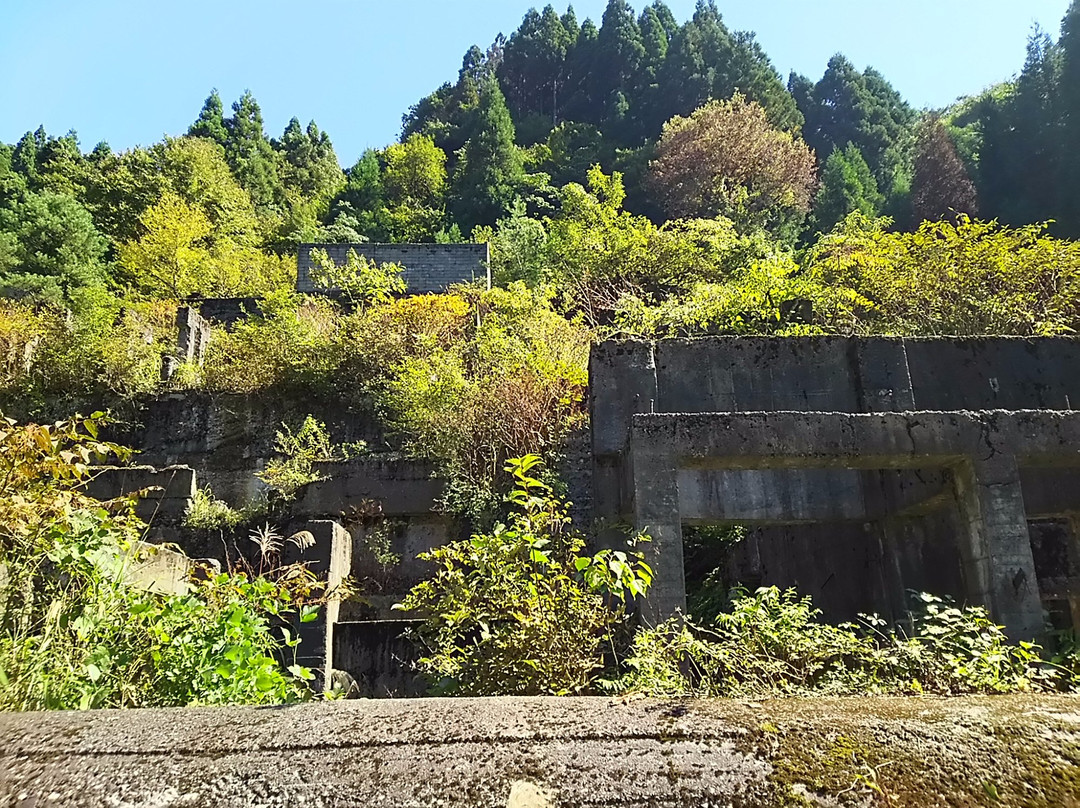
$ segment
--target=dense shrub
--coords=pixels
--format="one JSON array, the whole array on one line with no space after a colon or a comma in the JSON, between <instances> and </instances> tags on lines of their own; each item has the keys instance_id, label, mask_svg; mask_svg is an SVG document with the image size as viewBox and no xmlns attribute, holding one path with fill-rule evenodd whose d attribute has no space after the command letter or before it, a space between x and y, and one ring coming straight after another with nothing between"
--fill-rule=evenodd
<instances>
[{"instance_id":1,"label":"dense shrub","mask_svg":"<svg viewBox=\"0 0 1080 808\"><path fill-rule=\"evenodd\" d=\"M914 600L911 624L906 628L890 628L879 617L863 616L858 624L824 625L810 598L772 587L752 593L736 590L729 609L702 625L680 618L637 633L627 662L628 672L616 685L617 689L661 695L735 696L777 694L921 694L999 693L1068 686L1076 681L1065 669L1041 661L1038 647L1027 643L1010 645L1001 627L993 624L984 608L960 608L935 596L920 594Z\"/></svg>"},{"instance_id":2,"label":"dense shrub","mask_svg":"<svg viewBox=\"0 0 1080 808\"><path fill-rule=\"evenodd\" d=\"M187 594L161 595L128 584L128 571L142 551L137 539L145 527L129 513L131 502L98 503L80 492L93 463L129 454L124 448L96 440L100 417L45 426L19 426L9 419L0 420L0 636L0 709L74 709L230 703L272 703L305 698L312 673L296 665L285 671L277 660L281 646L271 630L272 623L293 617L302 621L314 619L321 586L304 567L292 567L275 574L225 573L190 583ZM294 648L297 641L286 633L285 644Z\"/></svg>"},{"instance_id":3,"label":"dense shrub","mask_svg":"<svg viewBox=\"0 0 1080 808\"><path fill-rule=\"evenodd\" d=\"M460 487L466 509L483 511L495 501L494 481L508 458L529 453L549 454L583 417L590 333L586 328L555 313L543 291L529 290L519 283L507 289L471 293L470 306L477 320L469 326L469 339L444 343L406 357L395 368L379 399L413 453L438 459Z\"/></svg>"},{"instance_id":4,"label":"dense shrub","mask_svg":"<svg viewBox=\"0 0 1080 808\"><path fill-rule=\"evenodd\" d=\"M924 222L915 233L890 232L888 219L873 220L854 213L810 250L806 260L806 271L822 286L852 290L873 303L873 308L851 324L857 333L890 333L921 336L1002 334L1006 335L1043 336L1075 332L1080 325L1080 244L1047 236L1043 224L1014 228L961 216L956 221Z\"/></svg>"},{"instance_id":5,"label":"dense shrub","mask_svg":"<svg viewBox=\"0 0 1080 808\"><path fill-rule=\"evenodd\" d=\"M579 694L590 691L605 651L626 618L626 601L646 594L652 573L639 556L607 550L593 556L584 555L584 539L570 530L564 504L552 497L549 487L530 475L540 462L535 455L509 461L516 487L510 497L515 509L507 525L498 525L493 531L425 553L420 557L437 565L431 578L415 587L398 608L416 611L427 618L417 633L427 652L419 665L438 692L472 696L493 695Z\"/></svg>"},{"instance_id":6,"label":"dense shrub","mask_svg":"<svg viewBox=\"0 0 1080 808\"><path fill-rule=\"evenodd\" d=\"M43 305L34 306L0 298L0 406L10 411L56 415L92 405L121 404L157 389L160 377L162 352L175 342L176 303L169 301L120 300L96 288L75 293L76 305L69 311Z\"/></svg>"},{"instance_id":7,"label":"dense shrub","mask_svg":"<svg viewBox=\"0 0 1080 808\"><path fill-rule=\"evenodd\" d=\"M335 367L331 348L340 317L340 309L331 301L322 297L304 297L289 291L279 291L267 296L260 304L261 313L241 321L231 330L215 329L208 347L204 368L197 384L211 391L248 393L267 389L320 391L326 389L326 380Z\"/></svg>"}]
</instances>

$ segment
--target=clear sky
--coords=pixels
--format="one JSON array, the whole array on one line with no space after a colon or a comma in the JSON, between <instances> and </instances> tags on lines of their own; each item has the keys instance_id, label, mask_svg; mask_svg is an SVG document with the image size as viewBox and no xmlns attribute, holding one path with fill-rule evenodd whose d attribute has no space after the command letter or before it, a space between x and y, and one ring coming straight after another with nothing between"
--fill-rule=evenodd
<instances>
[{"instance_id":1,"label":"clear sky","mask_svg":"<svg viewBox=\"0 0 1080 808\"><path fill-rule=\"evenodd\" d=\"M212 87L219 90L227 107L248 87L260 103L270 136L279 136L289 118L312 119L329 132L342 163L349 166L366 146L382 146L397 138L402 114L417 100L456 75L463 55L472 43L485 48L499 32L511 33L532 3L522 0L185 0L176 3L149 0L0 0L0 141L11 143L41 123L54 135L75 129L85 150L104 139L118 150L186 132ZM1056 37L1068 0L717 0L730 28L754 31L784 78L793 69L819 79L831 54L843 51L858 67L877 67L916 107L941 106L1015 74L1023 64L1027 36L1036 22ZM580 21L589 15L598 25L606 0L579 0L574 5ZM680 22L692 14L695 0L667 0ZM638 11L646 0L633 0Z\"/></svg>"}]
</instances>

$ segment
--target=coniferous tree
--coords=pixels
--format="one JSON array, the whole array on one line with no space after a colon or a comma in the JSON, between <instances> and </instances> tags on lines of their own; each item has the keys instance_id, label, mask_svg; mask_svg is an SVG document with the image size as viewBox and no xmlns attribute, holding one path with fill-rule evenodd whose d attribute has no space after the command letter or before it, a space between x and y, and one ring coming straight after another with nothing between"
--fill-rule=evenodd
<instances>
[{"instance_id":1,"label":"coniferous tree","mask_svg":"<svg viewBox=\"0 0 1080 808\"><path fill-rule=\"evenodd\" d=\"M825 162L821 175L820 186L814 202L813 225L817 231L827 232L852 212L859 212L869 217L879 216L885 200L878 190L875 178L862 155L854 144L848 142L844 149L835 149Z\"/></svg>"},{"instance_id":2,"label":"coniferous tree","mask_svg":"<svg viewBox=\"0 0 1080 808\"><path fill-rule=\"evenodd\" d=\"M596 47L597 63L592 78L590 93L594 101L602 111L600 120L615 138L622 140L627 134L630 105L629 94L639 73L645 54L645 49L633 10L625 0L609 0L603 16Z\"/></svg>"},{"instance_id":3,"label":"coniferous tree","mask_svg":"<svg viewBox=\"0 0 1080 808\"><path fill-rule=\"evenodd\" d=\"M978 212L976 190L945 127L937 116L930 116L920 126L917 140L914 175L912 190L912 210L915 223L927 220L936 220L962 214L976 216Z\"/></svg>"},{"instance_id":4,"label":"coniferous tree","mask_svg":"<svg viewBox=\"0 0 1080 808\"><path fill-rule=\"evenodd\" d=\"M227 134L226 157L236 177L258 207L269 208L281 204L284 190L279 177L277 156L265 134L261 112L259 105L250 91L245 91L242 97L232 105L233 115L224 121Z\"/></svg>"},{"instance_id":5,"label":"coniferous tree","mask_svg":"<svg viewBox=\"0 0 1080 808\"><path fill-rule=\"evenodd\" d=\"M515 144L514 127L502 93L494 77L489 77L480 87L480 101L467 132L469 136L454 175L451 192L451 209L454 221L464 233L469 233L476 225L492 225L510 210L524 179L522 157Z\"/></svg>"},{"instance_id":6,"label":"coniferous tree","mask_svg":"<svg viewBox=\"0 0 1080 808\"><path fill-rule=\"evenodd\" d=\"M1024 68L1016 80L984 93L976 104L980 154L978 175L980 200L987 215L1018 225L1058 218L1058 230L1065 230L1072 219L1067 212L1068 156L1064 149L1064 110L1059 94L1063 61L1060 48L1037 29L1029 38Z\"/></svg>"},{"instance_id":7,"label":"coniferous tree","mask_svg":"<svg viewBox=\"0 0 1080 808\"><path fill-rule=\"evenodd\" d=\"M568 68L567 58L577 33L575 20L573 34L568 30L554 8L548 4L540 14L530 9L519 29L512 35L506 45L498 71L499 79L517 128L524 142L533 142L543 139L562 117L563 89L567 80Z\"/></svg>"},{"instance_id":8,"label":"coniferous tree","mask_svg":"<svg viewBox=\"0 0 1080 808\"><path fill-rule=\"evenodd\" d=\"M597 42L600 33L591 19L586 19L581 25L573 47L568 54L568 78L566 83L564 113L567 119L582 123L599 124L599 114L592 95L592 78L598 62Z\"/></svg>"},{"instance_id":9,"label":"coniferous tree","mask_svg":"<svg viewBox=\"0 0 1080 808\"><path fill-rule=\"evenodd\" d=\"M228 135L225 124L223 103L218 92L215 88L205 101L198 117L188 130L188 136L208 138L224 148L226 147L228 140Z\"/></svg>"},{"instance_id":10,"label":"coniferous tree","mask_svg":"<svg viewBox=\"0 0 1080 808\"><path fill-rule=\"evenodd\" d=\"M31 188L35 188L38 181L38 168L39 154L45 147L47 140L47 134L43 126L39 126L35 132L26 132L16 145L12 155L12 169L23 176Z\"/></svg>"},{"instance_id":11,"label":"coniferous tree","mask_svg":"<svg viewBox=\"0 0 1080 808\"><path fill-rule=\"evenodd\" d=\"M869 68L861 73L844 57L838 54L831 59L823 77L811 88L804 77L793 75L789 81L789 91L798 103L805 119L804 134L807 141L819 154L831 154L834 149L853 143L863 156L873 173L880 192L895 206L906 196L910 173L912 128L915 122L914 111L879 73Z\"/></svg>"},{"instance_id":12,"label":"coniferous tree","mask_svg":"<svg viewBox=\"0 0 1080 808\"><path fill-rule=\"evenodd\" d=\"M382 172L377 153L369 148L346 173L345 185L331 204L330 222L319 239L330 242L355 243L365 240L384 241L387 237L381 222L381 212L385 203L385 194L381 176Z\"/></svg>"},{"instance_id":13,"label":"coniferous tree","mask_svg":"<svg viewBox=\"0 0 1080 808\"><path fill-rule=\"evenodd\" d=\"M1056 138L1059 145L1060 162L1058 166L1060 170L1059 180L1061 184L1059 218L1062 231L1073 236L1080 235L1080 133L1080 2L1073 0L1063 19L1059 44L1060 54L1060 74L1057 83L1058 118L1061 126Z\"/></svg>"},{"instance_id":14,"label":"coniferous tree","mask_svg":"<svg viewBox=\"0 0 1080 808\"><path fill-rule=\"evenodd\" d=\"M290 120L280 141L275 141L271 144L282 155L282 179L286 188L293 190L308 198L329 199L340 189L344 181L344 176L328 135L311 120L306 130L302 129L298 119L294 117Z\"/></svg>"}]
</instances>

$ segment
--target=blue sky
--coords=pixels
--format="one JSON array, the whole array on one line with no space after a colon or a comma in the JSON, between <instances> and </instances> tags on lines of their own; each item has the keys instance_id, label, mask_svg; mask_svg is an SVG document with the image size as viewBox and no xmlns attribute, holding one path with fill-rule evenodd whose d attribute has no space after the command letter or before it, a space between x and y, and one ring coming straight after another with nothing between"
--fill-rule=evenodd
<instances>
[{"instance_id":1,"label":"blue sky","mask_svg":"<svg viewBox=\"0 0 1080 808\"><path fill-rule=\"evenodd\" d=\"M486 47L498 33L514 30L531 3L514 0L306 0L185 0L180 3L127 0L0 0L0 141L11 143L40 123L57 135L75 128L85 150L105 139L116 149L153 143L166 134L183 134L212 87L218 87L227 106L249 87L260 103L270 136L278 136L291 116L315 121L330 134L343 165L351 164L365 147L384 145L397 137L402 113L419 98L455 76L465 50L474 43ZM793 69L819 79L831 54L843 51L857 66L875 66L916 106L941 106L1012 75L1022 67L1026 38L1036 21L1055 36L1070 0L910 0L888 3L877 0L718 0L729 27L753 30L783 76ZM599 23L606 0L580 0L574 4L579 19L589 16ZM694 0L667 0L679 20L692 15Z\"/></svg>"}]
</instances>

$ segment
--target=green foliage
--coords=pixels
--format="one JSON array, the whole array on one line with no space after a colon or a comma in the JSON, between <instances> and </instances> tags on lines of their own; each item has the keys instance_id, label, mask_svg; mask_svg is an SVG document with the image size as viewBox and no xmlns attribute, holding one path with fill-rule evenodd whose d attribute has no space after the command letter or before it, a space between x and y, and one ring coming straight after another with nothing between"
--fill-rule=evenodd
<instances>
[{"instance_id":1,"label":"green foliage","mask_svg":"<svg viewBox=\"0 0 1080 808\"><path fill-rule=\"evenodd\" d=\"M522 158L515 144L515 131L501 90L495 79L488 79L480 86L478 107L466 129L467 140L453 176L451 198L451 206L456 223L467 233L478 225L492 225L510 210L524 181Z\"/></svg>"},{"instance_id":2,"label":"green foliage","mask_svg":"<svg viewBox=\"0 0 1080 808\"><path fill-rule=\"evenodd\" d=\"M564 505L552 497L549 487L531 475L541 461L535 455L511 459L505 469L513 474L514 489L509 498L515 510L507 524L420 556L437 566L431 578L415 587L397 608L417 612L427 618L417 633L428 651L419 664L438 692L466 695L563 695L589 692L595 672L602 667L604 651L625 619L626 602L647 593L652 573L637 554L607 551L592 557L583 554L584 540L569 530Z\"/></svg>"},{"instance_id":3,"label":"green foliage","mask_svg":"<svg viewBox=\"0 0 1080 808\"><path fill-rule=\"evenodd\" d=\"M72 312L0 299L0 406L23 414L38 413L67 414L81 406L102 404L107 398L116 406L158 388L162 353L175 338L176 305L167 301L123 302L100 290L82 290L74 296Z\"/></svg>"},{"instance_id":4,"label":"green foliage","mask_svg":"<svg viewBox=\"0 0 1080 808\"><path fill-rule=\"evenodd\" d=\"M851 322L854 332L923 335L967 335L990 334L1045 335L1072 333L1080 323L1076 304L1080 277L1080 254L1076 243L1048 237L1042 224L1015 229L960 216L956 222L926 222L914 233L888 232L886 220L871 220L854 213L808 252L805 271L827 287L852 290L874 304L864 315Z\"/></svg>"},{"instance_id":5,"label":"green foliage","mask_svg":"<svg viewBox=\"0 0 1080 808\"><path fill-rule=\"evenodd\" d=\"M0 294L7 296L24 296L59 304L68 303L77 291L89 287L102 287L106 280L104 258L106 243L96 229L90 213L70 194L44 190L37 192L19 188L21 181L12 177L9 198L0 193ZM0 175L5 171L0 164Z\"/></svg>"},{"instance_id":6,"label":"green foliage","mask_svg":"<svg viewBox=\"0 0 1080 808\"><path fill-rule=\"evenodd\" d=\"M495 479L508 458L530 453L546 453L556 448L572 426L583 417L590 335L587 330L555 313L546 294L515 284L510 288L472 294L471 307L479 321L470 329L467 340L446 342L404 357L377 396L392 422L403 433L410 452L439 460L447 473L463 484L467 501L480 503L481 513L490 502Z\"/></svg>"},{"instance_id":7,"label":"green foliage","mask_svg":"<svg viewBox=\"0 0 1080 808\"><path fill-rule=\"evenodd\" d=\"M614 320L615 329L621 333L650 336L677 336L769 334L779 336L801 336L838 331L848 333L864 313L873 309L874 304L853 289L821 282L819 277L800 268L789 255L781 253L767 256L731 272L723 282L698 282L683 295L671 297L655 306L636 296L625 296L619 301Z\"/></svg>"},{"instance_id":8,"label":"green foliage","mask_svg":"<svg viewBox=\"0 0 1080 808\"><path fill-rule=\"evenodd\" d=\"M915 595L911 627L906 631L888 628L879 617L862 616L859 624L832 626L820 622L820 613L808 598L772 587L750 594L741 589L732 592L730 608L701 625L679 618L652 629L643 629L635 637L626 675L615 687L660 696L690 695L712 697L813 694L851 695L871 693L922 694L1002 693L1056 687L1059 672L1042 664L1037 646L1026 643L1011 647L1001 628L990 621L985 608L961 608L928 594Z\"/></svg>"},{"instance_id":9,"label":"green foliage","mask_svg":"<svg viewBox=\"0 0 1080 808\"><path fill-rule=\"evenodd\" d=\"M808 143L822 158L852 143L866 161L876 181L877 189L886 199L888 211L902 206L910 177L915 113L881 74L869 67L861 73L841 54L831 58L822 79L815 84L793 73L788 86L805 118L804 135Z\"/></svg>"},{"instance_id":10,"label":"green foliage","mask_svg":"<svg viewBox=\"0 0 1080 808\"><path fill-rule=\"evenodd\" d=\"M250 520L245 512L234 509L225 501L216 499L209 488L198 488L184 517L184 526L196 530L215 530L230 531Z\"/></svg>"},{"instance_id":11,"label":"green foliage","mask_svg":"<svg viewBox=\"0 0 1080 808\"><path fill-rule=\"evenodd\" d=\"M309 415L295 432L286 426L275 434L274 452L280 456L269 461L265 469L255 475L286 499L292 499L298 490L308 484L324 479L313 471L313 464L319 461L353 457L366 451L366 444L359 442L338 446L332 443L325 424Z\"/></svg>"},{"instance_id":12,"label":"green foliage","mask_svg":"<svg viewBox=\"0 0 1080 808\"><path fill-rule=\"evenodd\" d=\"M880 215L885 203L884 197L879 193L876 180L861 153L854 144L848 143L843 149L837 148L829 156L822 171L821 182L814 204L814 225L818 230L827 232L854 211L872 218Z\"/></svg>"},{"instance_id":13,"label":"green foliage","mask_svg":"<svg viewBox=\"0 0 1080 808\"><path fill-rule=\"evenodd\" d=\"M294 568L272 577L250 578L243 574L225 574L190 583L187 594L160 595L129 584L127 572L144 551L136 540L144 526L127 512L132 501L101 504L80 493L94 465L110 456L129 457L128 449L97 440L101 414L85 419L73 419L48 426L19 426L10 419L0 420L0 562L4 572L0 594L0 709L76 709L234 703L275 703L305 698L311 673L297 665L285 672L275 658L280 646L271 631L271 621L311 613L320 584L304 568ZM295 648L296 640L286 634L286 646Z\"/></svg>"},{"instance_id":14,"label":"green foliage","mask_svg":"<svg viewBox=\"0 0 1080 808\"><path fill-rule=\"evenodd\" d=\"M546 220L547 239L542 252L546 269L542 279L558 290L562 309L581 312L590 325L607 324L624 296L633 295L648 299L666 297L676 290L691 287L695 282L713 280L772 249L761 236L740 236L726 219L677 221L658 227L646 218L621 210L625 195L621 174L606 175L597 166L589 171L589 190L573 183L560 190L561 214ZM502 224L494 236L497 243L502 239Z\"/></svg>"},{"instance_id":15,"label":"green foliage","mask_svg":"<svg viewBox=\"0 0 1080 808\"><path fill-rule=\"evenodd\" d=\"M341 313L333 302L321 297L302 297L290 291L283 290L269 295L260 302L261 314L240 322L230 331L215 329L208 346L205 365L199 385L211 391L250 392L275 388L326 391L326 380L335 365L335 357L328 351Z\"/></svg>"},{"instance_id":16,"label":"green foliage","mask_svg":"<svg viewBox=\"0 0 1080 808\"><path fill-rule=\"evenodd\" d=\"M328 290L340 292L353 302L359 303L386 302L394 295L405 293L406 284L402 277L405 267L392 263L379 264L365 258L352 249L348 250L345 265L338 266L324 249L311 249L312 264L311 281Z\"/></svg>"}]
</instances>

